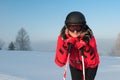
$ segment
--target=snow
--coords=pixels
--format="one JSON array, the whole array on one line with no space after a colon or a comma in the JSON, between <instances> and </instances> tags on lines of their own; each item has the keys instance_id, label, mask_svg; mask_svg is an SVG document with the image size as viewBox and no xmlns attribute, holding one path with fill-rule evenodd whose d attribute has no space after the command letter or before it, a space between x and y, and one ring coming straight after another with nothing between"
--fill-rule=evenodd
<instances>
[{"instance_id":1,"label":"snow","mask_svg":"<svg viewBox=\"0 0 120 80\"><path fill-rule=\"evenodd\" d=\"M64 67L61 68L55 65L54 61L55 53L53 52L49 52L31 51L0 51L0 80L50 80L48 79L55 80L62 80L63 75ZM119 77L120 71L120 57L119 57L101 56L100 59L101 62L96 76L95 80L119 80L120 76ZM71 80L69 69L67 71L67 76L66 80Z\"/></svg>"},{"instance_id":2,"label":"snow","mask_svg":"<svg viewBox=\"0 0 120 80\"><path fill-rule=\"evenodd\" d=\"M0 80L26 80L28 79L24 79L17 77L15 77L10 75L0 74Z\"/></svg>"}]
</instances>

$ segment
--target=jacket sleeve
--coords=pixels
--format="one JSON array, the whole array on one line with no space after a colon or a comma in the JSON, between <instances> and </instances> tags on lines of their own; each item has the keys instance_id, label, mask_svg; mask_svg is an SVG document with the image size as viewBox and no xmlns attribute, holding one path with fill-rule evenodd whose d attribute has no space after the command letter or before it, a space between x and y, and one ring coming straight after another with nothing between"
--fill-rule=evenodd
<instances>
[{"instance_id":1,"label":"jacket sleeve","mask_svg":"<svg viewBox=\"0 0 120 80\"><path fill-rule=\"evenodd\" d=\"M90 47L90 51L89 52L85 52L85 55L88 57L86 58L87 64L90 68L91 67L97 66L99 63L99 55L98 54L96 42L94 36L92 36L90 42L89 43Z\"/></svg>"},{"instance_id":2,"label":"jacket sleeve","mask_svg":"<svg viewBox=\"0 0 120 80\"><path fill-rule=\"evenodd\" d=\"M90 44L91 48L93 48L94 53L97 54L98 54L97 48L96 41L94 36L92 36L92 37L89 44Z\"/></svg>"},{"instance_id":3,"label":"jacket sleeve","mask_svg":"<svg viewBox=\"0 0 120 80\"><path fill-rule=\"evenodd\" d=\"M68 52L67 46L65 42L62 38L61 36L58 36L57 44L56 49L55 62L57 65L61 67L65 65L67 60L67 54L68 56L67 52Z\"/></svg>"}]
</instances>

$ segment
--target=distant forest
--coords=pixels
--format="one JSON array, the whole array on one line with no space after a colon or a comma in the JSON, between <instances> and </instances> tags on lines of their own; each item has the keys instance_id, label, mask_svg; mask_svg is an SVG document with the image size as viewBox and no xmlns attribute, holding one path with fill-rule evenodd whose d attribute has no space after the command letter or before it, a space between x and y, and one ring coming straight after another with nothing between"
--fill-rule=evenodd
<instances>
[{"instance_id":1,"label":"distant forest","mask_svg":"<svg viewBox=\"0 0 120 80\"><path fill-rule=\"evenodd\" d=\"M26 51L31 50L30 41L30 40L29 36L24 28L22 28L18 31L17 36L15 41L11 41L8 45L8 50L21 50ZM0 49L1 51L5 43L1 38L0 40Z\"/></svg>"},{"instance_id":2,"label":"distant forest","mask_svg":"<svg viewBox=\"0 0 120 80\"><path fill-rule=\"evenodd\" d=\"M8 45L7 50L17 50L24 51L28 51L32 50L30 41L30 37L29 36L24 28L22 28L18 31L15 41L11 41ZM112 47L111 51L110 51L109 55L114 56L120 56L120 33L119 33L115 42L113 46ZM52 44L50 44L47 42L48 45L46 46L45 47L45 43L44 43L40 44L43 45L44 44L44 46L38 48L40 48L40 50L47 51L47 50L50 51L55 51L55 43L51 42L53 43L49 42ZM0 37L0 50L2 50L5 43ZM48 47L51 46L52 46L52 48Z\"/></svg>"}]
</instances>

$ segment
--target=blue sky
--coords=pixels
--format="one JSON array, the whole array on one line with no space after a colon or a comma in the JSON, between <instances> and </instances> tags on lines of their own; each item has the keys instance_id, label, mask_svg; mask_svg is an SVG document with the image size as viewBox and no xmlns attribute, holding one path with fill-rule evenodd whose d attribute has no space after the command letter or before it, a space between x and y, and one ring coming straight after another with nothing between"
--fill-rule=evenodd
<instances>
[{"instance_id":1,"label":"blue sky","mask_svg":"<svg viewBox=\"0 0 120 80\"><path fill-rule=\"evenodd\" d=\"M118 8L120 7L119 5L120 1L118 0L0 0L0 37L3 41L8 42L15 41L16 36L21 27L23 27L27 32L30 37L31 41L32 42L36 42L46 40L56 40L59 33L64 24L65 18L69 12L74 11L78 11L82 12L85 16L87 21L87 23L93 31L96 38L104 39L105 38L115 38L117 37L119 32L120 32L120 11Z\"/></svg>"}]
</instances>

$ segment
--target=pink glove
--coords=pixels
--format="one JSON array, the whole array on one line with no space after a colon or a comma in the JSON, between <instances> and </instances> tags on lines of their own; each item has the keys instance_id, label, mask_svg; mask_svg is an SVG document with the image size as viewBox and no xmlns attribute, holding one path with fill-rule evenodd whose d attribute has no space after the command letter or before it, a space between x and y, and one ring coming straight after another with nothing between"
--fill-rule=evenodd
<instances>
[{"instance_id":1,"label":"pink glove","mask_svg":"<svg viewBox=\"0 0 120 80\"><path fill-rule=\"evenodd\" d=\"M77 38L72 37L68 34L65 34L67 38L65 41L67 45L70 44L75 44L75 42L79 39Z\"/></svg>"},{"instance_id":2,"label":"pink glove","mask_svg":"<svg viewBox=\"0 0 120 80\"><path fill-rule=\"evenodd\" d=\"M78 38L69 37L66 41L67 45L71 44L74 45L76 43L77 39Z\"/></svg>"},{"instance_id":3,"label":"pink glove","mask_svg":"<svg viewBox=\"0 0 120 80\"><path fill-rule=\"evenodd\" d=\"M80 49L87 46L86 42L82 40L78 41L77 41L75 45L78 49Z\"/></svg>"}]
</instances>

